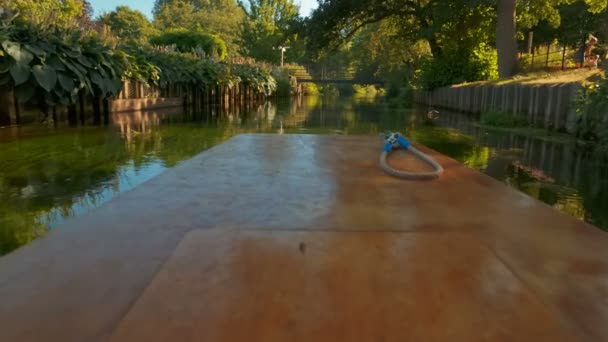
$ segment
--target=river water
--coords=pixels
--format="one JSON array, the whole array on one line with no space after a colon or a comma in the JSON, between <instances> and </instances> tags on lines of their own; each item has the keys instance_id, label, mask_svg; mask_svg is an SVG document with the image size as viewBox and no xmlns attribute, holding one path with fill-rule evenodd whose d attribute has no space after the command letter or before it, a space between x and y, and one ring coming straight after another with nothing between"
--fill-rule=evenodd
<instances>
[{"instance_id":1,"label":"river water","mask_svg":"<svg viewBox=\"0 0 608 342\"><path fill-rule=\"evenodd\" d=\"M608 157L587 152L574 143L555 136L534 137L520 134L496 132L478 128L476 119L466 114L442 112L432 126L424 121L426 108L415 108L380 98L360 97L311 98L294 100L274 101L232 109L211 108L203 113L184 113L179 110L115 114L112 118L112 124L106 127L85 127L71 128L61 124L54 127L35 126L0 128L0 255L7 253L60 226L66 218L85 213L123 192L133 188L205 150L239 133L314 134L357 134L376 135L388 131L401 131L413 140L422 143L568 214L608 230Z\"/></svg>"}]
</instances>

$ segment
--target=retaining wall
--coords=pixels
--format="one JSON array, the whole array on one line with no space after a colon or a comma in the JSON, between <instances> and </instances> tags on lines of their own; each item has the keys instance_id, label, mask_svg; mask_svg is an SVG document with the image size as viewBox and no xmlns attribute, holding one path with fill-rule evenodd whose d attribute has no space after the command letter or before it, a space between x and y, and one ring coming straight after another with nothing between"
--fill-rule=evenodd
<instances>
[{"instance_id":1,"label":"retaining wall","mask_svg":"<svg viewBox=\"0 0 608 342\"><path fill-rule=\"evenodd\" d=\"M518 84L497 85L483 84L459 85L448 87L439 88L429 92L425 91L416 92L415 102L427 104L431 106L465 112L478 113L493 111L512 113L525 114L528 118L530 125L555 130L563 130L573 134L576 124L576 113L575 100L578 92L582 87L580 83L564 83L560 84L532 84L528 85Z\"/></svg>"}]
</instances>

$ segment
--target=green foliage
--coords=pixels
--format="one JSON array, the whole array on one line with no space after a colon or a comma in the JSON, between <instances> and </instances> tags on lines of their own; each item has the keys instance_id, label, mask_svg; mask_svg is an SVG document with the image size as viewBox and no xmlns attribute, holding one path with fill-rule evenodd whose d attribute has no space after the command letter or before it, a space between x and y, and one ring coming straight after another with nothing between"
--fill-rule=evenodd
<instances>
[{"instance_id":1,"label":"green foliage","mask_svg":"<svg viewBox=\"0 0 608 342\"><path fill-rule=\"evenodd\" d=\"M154 16L154 24L158 30L164 31L177 28L194 29L196 28L198 21L195 8L191 2L178 0L169 2L159 7Z\"/></svg>"},{"instance_id":2,"label":"green foliage","mask_svg":"<svg viewBox=\"0 0 608 342\"><path fill-rule=\"evenodd\" d=\"M570 0L533 0L529 1L517 1L517 21L518 27L525 29L526 28L530 28L536 26L539 22L545 20L551 27L559 27L561 23L561 17L559 11L559 5L573 2Z\"/></svg>"},{"instance_id":3,"label":"green foliage","mask_svg":"<svg viewBox=\"0 0 608 342\"><path fill-rule=\"evenodd\" d=\"M347 42L354 34L367 25L389 18L396 18L402 32L410 41L415 42L421 39L428 41L433 56L439 56L444 46L449 44L476 41L485 42L488 34L492 34L493 30L486 30L492 24L494 16L493 9L494 2L487 0L422 1L380 1L352 0L322 1L307 23L310 47L314 51L318 51L328 46L335 47Z\"/></svg>"},{"instance_id":4,"label":"green foliage","mask_svg":"<svg viewBox=\"0 0 608 342\"><path fill-rule=\"evenodd\" d=\"M444 52L441 56L434 59L428 59L417 72L418 81L424 89L432 89L448 85L460 83L494 79L498 78L498 71L496 51L482 44L472 51L464 49L450 50Z\"/></svg>"},{"instance_id":5,"label":"green foliage","mask_svg":"<svg viewBox=\"0 0 608 342\"><path fill-rule=\"evenodd\" d=\"M313 83L305 83L304 86L304 90L303 88L304 95L309 96L318 96L320 93L320 91L317 85Z\"/></svg>"},{"instance_id":6,"label":"green foliage","mask_svg":"<svg viewBox=\"0 0 608 342\"><path fill-rule=\"evenodd\" d=\"M110 27L112 33L122 40L126 40L140 43L145 41L156 33L156 31L151 22L147 19L143 13L125 6L118 6L114 11L105 14L98 19L99 22Z\"/></svg>"},{"instance_id":7,"label":"green foliage","mask_svg":"<svg viewBox=\"0 0 608 342\"><path fill-rule=\"evenodd\" d=\"M589 11L593 13L599 13L605 10L608 6L608 1L606 0L585 0L585 2L589 7Z\"/></svg>"},{"instance_id":8,"label":"green foliage","mask_svg":"<svg viewBox=\"0 0 608 342\"><path fill-rule=\"evenodd\" d=\"M290 74L290 70L286 69L278 69L278 68L273 71L273 76L276 80L277 86L277 96L283 97L287 97L296 94L297 90L297 85L298 85L296 77Z\"/></svg>"},{"instance_id":9,"label":"green foliage","mask_svg":"<svg viewBox=\"0 0 608 342\"><path fill-rule=\"evenodd\" d=\"M525 115L516 113L509 113L493 111L481 113L480 123L483 125L499 127L522 127L530 125L527 118Z\"/></svg>"},{"instance_id":10,"label":"green foliage","mask_svg":"<svg viewBox=\"0 0 608 342\"><path fill-rule=\"evenodd\" d=\"M201 49L209 56L215 57L221 60L225 58L227 54L226 44L222 39L215 35L205 33L199 30L195 31L191 31L186 29L171 29L163 33L150 39L151 44L159 46L175 46L178 51L183 52L192 52Z\"/></svg>"},{"instance_id":11,"label":"green foliage","mask_svg":"<svg viewBox=\"0 0 608 342\"><path fill-rule=\"evenodd\" d=\"M431 56L431 52L428 43L422 40L414 41L409 33L402 31L403 26L399 19L391 17L365 27L353 37L350 52L353 67L357 70L357 78L366 79L379 78L393 82L403 82L411 73L412 67L424 58Z\"/></svg>"},{"instance_id":12,"label":"green foliage","mask_svg":"<svg viewBox=\"0 0 608 342\"><path fill-rule=\"evenodd\" d=\"M593 34L598 37L602 41L608 38L606 34L607 30L608 12L593 13L590 7L582 1L574 1L576 2L562 4L558 7L558 11L559 18L568 18L557 25L547 20L540 20L537 25L531 28L534 33L534 44L537 46L551 44L557 40L560 44L570 47L580 47L588 38L589 34ZM522 39L528 35L520 35Z\"/></svg>"},{"instance_id":13,"label":"green foliage","mask_svg":"<svg viewBox=\"0 0 608 342\"><path fill-rule=\"evenodd\" d=\"M251 0L244 2L239 0L239 4L244 11L246 16L242 24L240 32L241 53L246 56L259 60L279 64L281 55L280 51L276 50L278 46L290 46L286 53L286 59L292 60L302 55L303 45L299 44L300 38L297 32L300 23L299 12L299 7L295 5L293 0L276 0L272 1L264 0Z\"/></svg>"},{"instance_id":14,"label":"green foliage","mask_svg":"<svg viewBox=\"0 0 608 342\"><path fill-rule=\"evenodd\" d=\"M235 55L240 49L238 42L240 25L244 17L243 10L237 5L236 0L158 0L155 2L154 19L154 24L159 30L163 31L176 28L184 28L190 30L201 30L208 33L216 35L225 41L229 55Z\"/></svg>"},{"instance_id":15,"label":"green foliage","mask_svg":"<svg viewBox=\"0 0 608 342\"><path fill-rule=\"evenodd\" d=\"M590 85L580 93L577 102L577 111L578 115L577 126L577 137L588 141L595 142L597 147L601 148L604 151L608 151L608 115L605 114L608 113L608 80L604 79L594 84Z\"/></svg>"},{"instance_id":16,"label":"green foliage","mask_svg":"<svg viewBox=\"0 0 608 342\"><path fill-rule=\"evenodd\" d=\"M277 88L277 82L271 74L270 70L262 66L243 64L238 64L230 66L233 72L241 82L255 89L259 92L265 93L269 95L273 93Z\"/></svg>"},{"instance_id":17,"label":"green foliage","mask_svg":"<svg viewBox=\"0 0 608 342\"><path fill-rule=\"evenodd\" d=\"M164 87L170 84L177 84L207 88L222 85L231 87L239 83L245 84L260 92L270 94L276 90L277 85L269 70L261 65L219 63L212 59L191 53L184 53L148 48L139 48L131 47L126 50L132 57L132 69L145 71L140 74L139 78Z\"/></svg>"},{"instance_id":18,"label":"green foliage","mask_svg":"<svg viewBox=\"0 0 608 342\"><path fill-rule=\"evenodd\" d=\"M0 26L0 54L7 56L0 61L0 85L13 87L20 102L27 102L38 93L38 100L43 99L47 104L52 105L60 104L67 105L75 102L79 91L103 98L117 94L121 88L121 77L128 63L123 54L113 52L98 40L94 38L82 38L77 35L71 35L61 31L43 32L38 29L26 26L16 26L11 24Z\"/></svg>"},{"instance_id":19,"label":"green foliage","mask_svg":"<svg viewBox=\"0 0 608 342\"><path fill-rule=\"evenodd\" d=\"M0 255L3 255L21 246L26 244L43 235L49 229L38 221L35 213L24 213L14 209L15 208L5 208L4 205L0 207Z\"/></svg>"},{"instance_id":20,"label":"green foliage","mask_svg":"<svg viewBox=\"0 0 608 342\"><path fill-rule=\"evenodd\" d=\"M41 28L58 27L62 29L80 29L90 24L90 14L92 10L88 1L84 0L64 0L60 1L54 0L10 0L2 2L2 8L17 15L15 19L17 23L31 25Z\"/></svg>"},{"instance_id":21,"label":"green foliage","mask_svg":"<svg viewBox=\"0 0 608 342\"><path fill-rule=\"evenodd\" d=\"M380 95L380 90L374 86L372 85L366 85L352 84L353 92L355 95L364 96L373 96Z\"/></svg>"}]
</instances>

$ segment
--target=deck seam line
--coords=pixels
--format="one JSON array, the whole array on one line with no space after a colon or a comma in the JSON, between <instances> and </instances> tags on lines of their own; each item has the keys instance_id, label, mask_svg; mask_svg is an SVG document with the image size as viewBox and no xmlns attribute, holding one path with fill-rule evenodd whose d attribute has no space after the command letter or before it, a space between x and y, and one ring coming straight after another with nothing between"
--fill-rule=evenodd
<instances>
[{"instance_id":1,"label":"deck seam line","mask_svg":"<svg viewBox=\"0 0 608 342\"><path fill-rule=\"evenodd\" d=\"M556 310L554 306L546 302L532 287L528 282L524 280L507 261L499 255L497 251L493 248L485 241L475 236L471 235L471 237L479 242L488 249L501 264L503 264L508 271L529 291L538 302L540 304L547 309L550 314L556 319L560 326L561 330L565 332L576 341L584 341L584 337L574 331L565 324L563 324L563 318L559 314L559 310Z\"/></svg>"},{"instance_id":2,"label":"deck seam line","mask_svg":"<svg viewBox=\"0 0 608 342\"><path fill-rule=\"evenodd\" d=\"M193 230L183 232L181 238L176 240L175 246L171 250L167 257L161 262L151 275L150 280L146 282L141 291L136 295L133 298L128 304L124 312L120 314L117 318L116 323L112 324L109 329L108 340L111 340L120 325L129 314L139 301L158 275L164 268L169 261L173 258L177 249L184 240L187 235L193 231Z\"/></svg>"}]
</instances>

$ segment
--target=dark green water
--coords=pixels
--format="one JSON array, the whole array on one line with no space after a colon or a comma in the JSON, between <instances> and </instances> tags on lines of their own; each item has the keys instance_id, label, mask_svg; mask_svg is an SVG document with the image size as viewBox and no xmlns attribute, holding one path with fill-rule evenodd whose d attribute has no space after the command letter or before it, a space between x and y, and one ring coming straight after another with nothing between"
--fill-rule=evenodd
<instances>
[{"instance_id":1,"label":"dark green water","mask_svg":"<svg viewBox=\"0 0 608 342\"><path fill-rule=\"evenodd\" d=\"M84 213L205 150L239 133L247 133L377 134L387 131L402 131L412 139L448 155L564 212L604 229L608 228L608 158L588 155L571 143L555 142L515 134L490 132L474 127L475 120L467 115L442 112L437 127L423 125L423 111L390 104L381 99L359 98L342 98L324 99L310 98L297 101L274 102L221 112L214 110L198 115L166 112L121 114L113 116L113 124L107 127L57 128L31 126L18 128L0 128L0 254L6 253L61 225L66 218Z\"/></svg>"}]
</instances>

